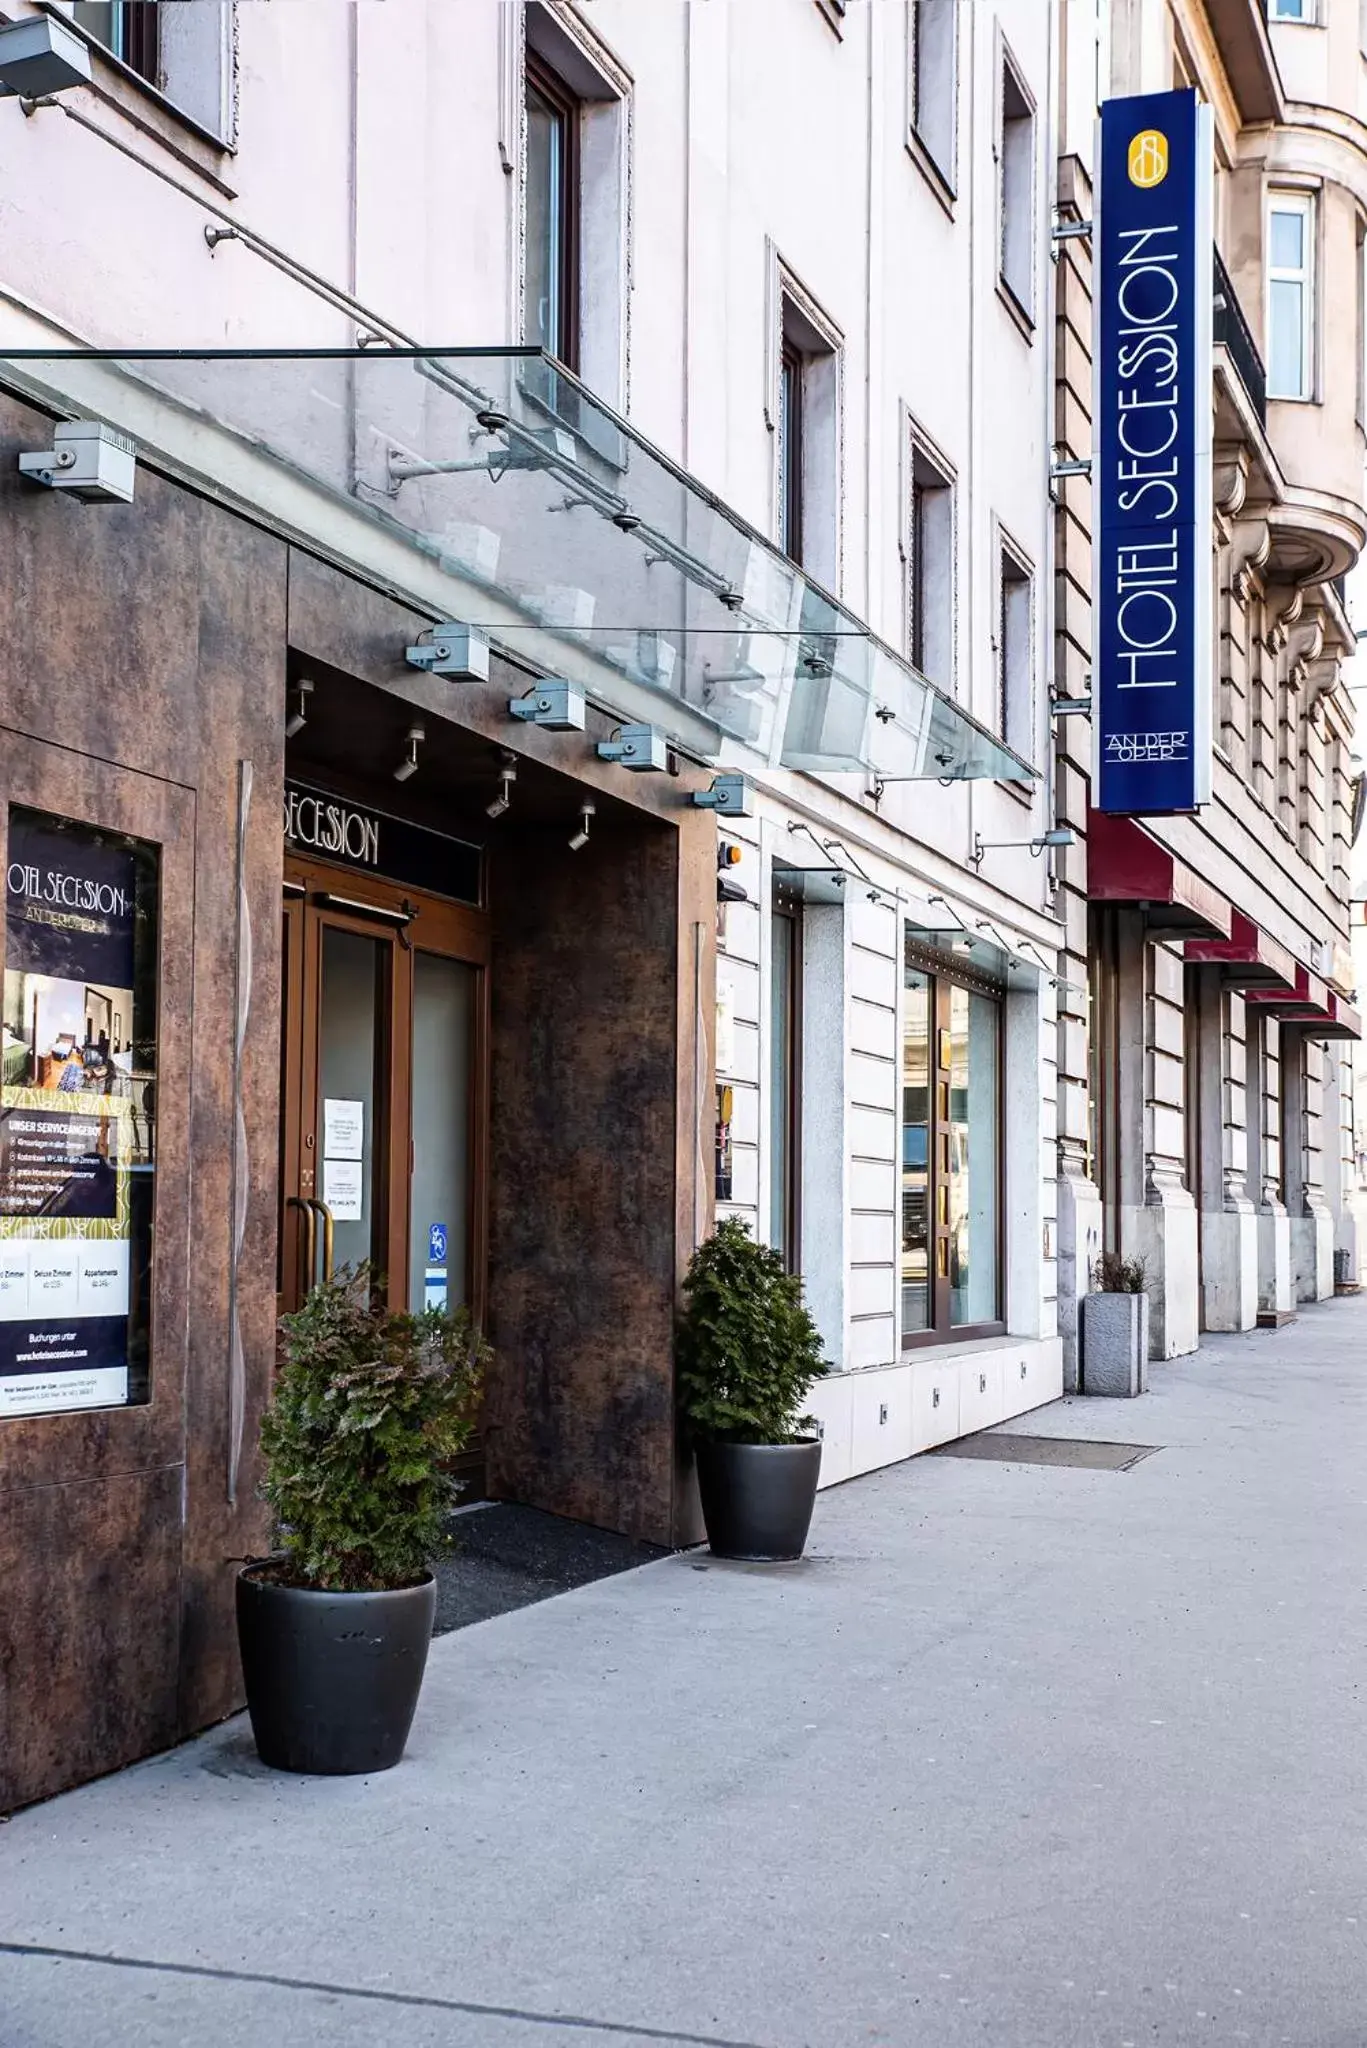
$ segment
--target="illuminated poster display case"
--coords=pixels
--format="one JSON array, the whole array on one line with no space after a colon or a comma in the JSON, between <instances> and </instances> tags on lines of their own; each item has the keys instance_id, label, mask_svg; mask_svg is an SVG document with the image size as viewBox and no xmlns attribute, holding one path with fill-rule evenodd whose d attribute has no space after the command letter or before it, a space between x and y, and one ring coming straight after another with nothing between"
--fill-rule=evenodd
<instances>
[{"instance_id":1,"label":"illuminated poster display case","mask_svg":"<svg viewBox=\"0 0 1367 2048\"><path fill-rule=\"evenodd\" d=\"M76 822L12 806L9 816L0 1104L0 1417L139 1404L149 1399L149 1292L155 1159L157 854L152 847Z\"/></svg>"}]
</instances>

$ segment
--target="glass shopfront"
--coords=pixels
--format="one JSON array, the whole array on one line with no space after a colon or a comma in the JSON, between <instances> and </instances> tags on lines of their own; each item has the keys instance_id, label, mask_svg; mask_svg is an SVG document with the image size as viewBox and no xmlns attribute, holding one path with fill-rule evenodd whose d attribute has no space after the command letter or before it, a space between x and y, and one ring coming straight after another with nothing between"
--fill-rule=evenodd
<instances>
[{"instance_id":1,"label":"glass shopfront","mask_svg":"<svg viewBox=\"0 0 1367 2048\"><path fill-rule=\"evenodd\" d=\"M905 942L904 982L902 1152L902 1330L904 1347L1002 1330L1003 1094L1003 983L990 969L991 947L964 938L952 950L927 943L932 936L908 930Z\"/></svg>"}]
</instances>

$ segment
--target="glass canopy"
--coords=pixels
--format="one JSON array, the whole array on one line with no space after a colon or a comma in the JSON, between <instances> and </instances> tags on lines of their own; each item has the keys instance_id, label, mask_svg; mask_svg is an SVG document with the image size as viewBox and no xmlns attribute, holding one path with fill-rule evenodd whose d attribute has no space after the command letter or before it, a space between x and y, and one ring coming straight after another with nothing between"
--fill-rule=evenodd
<instances>
[{"instance_id":1,"label":"glass canopy","mask_svg":"<svg viewBox=\"0 0 1367 2048\"><path fill-rule=\"evenodd\" d=\"M726 741L752 749L770 766L897 779L1033 779L1035 772L698 483L688 477L540 350L423 350L375 347L348 350L10 351L0 357L0 381L66 414L78 409L135 435L141 451L259 513L265 497L289 507L283 524L374 579L383 555L385 580L415 604L485 630L493 641L546 673L570 673L615 714L647 715L686 751L714 760Z\"/></svg>"}]
</instances>

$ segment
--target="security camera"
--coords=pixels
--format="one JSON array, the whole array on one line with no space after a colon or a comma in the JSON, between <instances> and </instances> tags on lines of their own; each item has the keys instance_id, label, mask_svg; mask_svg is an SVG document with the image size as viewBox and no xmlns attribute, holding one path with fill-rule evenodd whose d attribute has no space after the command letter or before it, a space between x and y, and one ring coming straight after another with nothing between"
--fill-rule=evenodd
<instances>
[{"instance_id":1,"label":"security camera","mask_svg":"<svg viewBox=\"0 0 1367 2048\"><path fill-rule=\"evenodd\" d=\"M73 421L55 425L51 450L19 454L19 471L39 484L69 493L84 503L132 502L136 469L136 445L131 439L100 422Z\"/></svg>"}]
</instances>

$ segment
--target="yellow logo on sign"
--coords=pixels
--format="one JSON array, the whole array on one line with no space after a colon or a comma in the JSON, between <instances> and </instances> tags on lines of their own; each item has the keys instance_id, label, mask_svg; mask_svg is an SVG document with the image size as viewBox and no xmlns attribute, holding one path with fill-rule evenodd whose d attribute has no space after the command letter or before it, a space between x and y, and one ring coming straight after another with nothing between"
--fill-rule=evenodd
<instances>
[{"instance_id":1,"label":"yellow logo on sign","mask_svg":"<svg viewBox=\"0 0 1367 2048\"><path fill-rule=\"evenodd\" d=\"M1137 186L1146 189L1154 187L1162 182L1168 171L1168 139L1160 132L1152 129L1139 132L1131 142L1128 155L1128 170L1130 181Z\"/></svg>"}]
</instances>

